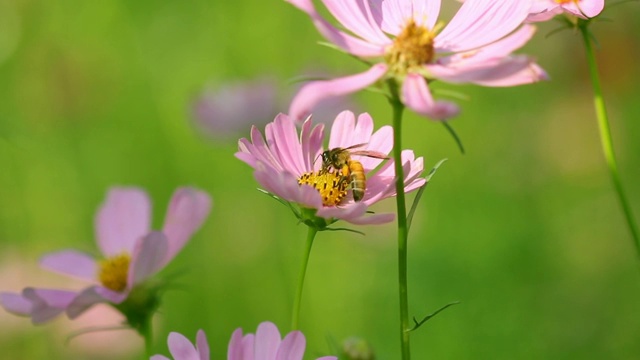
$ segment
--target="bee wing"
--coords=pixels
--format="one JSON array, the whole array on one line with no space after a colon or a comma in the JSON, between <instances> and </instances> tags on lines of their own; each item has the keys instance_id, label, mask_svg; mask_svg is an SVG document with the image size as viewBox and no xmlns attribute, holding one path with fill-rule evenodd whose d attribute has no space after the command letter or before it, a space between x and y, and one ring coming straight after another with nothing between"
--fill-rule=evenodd
<instances>
[{"instance_id":1,"label":"bee wing","mask_svg":"<svg viewBox=\"0 0 640 360\"><path fill-rule=\"evenodd\" d=\"M368 157L380 159L389 159L386 154L380 152L367 150L357 150L355 151L351 151L350 154L353 155L365 156Z\"/></svg>"},{"instance_id":2,"label":"bee wing","mask_svg":"<svg viewBox=\"0 0 640 360\"><path fill-rule=\"evenodd\" d=\"M341 149L343 150L350 150L364 146L368 144L369 143L361 143L359 144L351 145L351 146ZM352 151L351 153L353 153Z\"/></svg>"}]
</instances>

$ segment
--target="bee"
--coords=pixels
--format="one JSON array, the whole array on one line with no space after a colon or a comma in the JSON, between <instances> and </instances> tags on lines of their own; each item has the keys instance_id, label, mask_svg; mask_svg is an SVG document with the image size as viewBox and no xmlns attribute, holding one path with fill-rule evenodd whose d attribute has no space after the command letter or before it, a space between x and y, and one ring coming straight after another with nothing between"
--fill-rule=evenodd
<instances>
[{"instance_id":1,"label":"bee","mask_svg":"<svg viewBox=\"0 0 640 360\"><path fill-rule=\"evenodd\" d=\"M365 150L352 150L366 145L366 143L350 146L346 148L335 148L326 150L321 154L322 160L322 171L326 172L333 169L341 174L345 180L348 181L352 190L354 201L361 201L364 196L366 188L366 178L363 166L360 162L351 158L352 155L357 155L370 157L380 159L389 159L386 155L380 152Z\"/></svg>"}]
</instances>

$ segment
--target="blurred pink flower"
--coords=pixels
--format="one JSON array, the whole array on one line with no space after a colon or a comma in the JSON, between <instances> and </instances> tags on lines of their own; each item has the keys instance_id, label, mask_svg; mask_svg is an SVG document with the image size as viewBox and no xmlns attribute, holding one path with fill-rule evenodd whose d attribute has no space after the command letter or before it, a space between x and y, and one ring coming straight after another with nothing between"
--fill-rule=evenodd
<instances>
[{"instance_id":1,"label":"blurred pink flower","mask_svg":"<svg viewBox=\"0 0 640 360\"><path fill-rule=\"evenodd\" d=\"M299 331L291 331L283 340L277 328L272 322L264 322L259 325L255 335L251 334L243 335L241 327L235 330L229 342L227 360L302 360L305 351L306 343L304 335ZM198 330L195 347L185 336L175 332L170 333L168 340L168 347L174 360L210 360L209 347L204 330ZM170 360L162 355L154 355L149 360ZM338 360L333 356L324 356L315 360Z\"/></svg>"},{"instance_id":2,"label":"blurred pink flower","mask_svg":"<svg viewBox=\"0 0 640 360\"><path fill-rule=\"evenodd\" d=\"M210 356L209 345L203 330L198 330L196 338L196 344L195 346L182 334L175 332L171 332L168 337L168 344L169 350L174 359L175 360L209 360ZM170 359L162 355L151 356L150 360L168 360Z\"/></svg>"},{"instance_id":3,"label":"blurred pink flower","mask_svg":"<svg viewBox=\"0 0 640 360\"><path fill-rule=\"evenodd\" d=\"M301 331L293 331L289 333L281 341L281 336L277 326L270 322L264 322L259 325L255 334L247 334L243 336L242 329L238 328L233 334L229 343L227 359L230 360L302 360L305 350L306 344L306 340ZM337 360L336 356L326 356L315 359L318 360Z\"/></svg>"},{"instance_id":4,"label":"blurred pink flower","mask_svg":"<svg viewBox=\"0 0 640 360\"><path fill-rule=\"evenodd\" d=\"M604 9L604 0L533 0L533 4L530 11L527 21L532 22L540 22L549 20L557 15L564 13L570 14L584 19L596 17Z\"/></svg>"},{"instance_id":5,"label":"blurred pink flower","mask_svg":"<svg viewBox=\"0 0 640 360\"><path fill-rule=\"evenodd\" d=\"M97 244L106 259L98 261L88 254L74 250L65 250L43 256L40 262L42 268L92 282L97 283L79 292L55 289L25 288L21 294L7 293L0 293L0 304L8 311L19 315L30 316L35 324L46 322L64 312L72 319L76 317L95 304L104 302L119 304L125 301L132 290L138 287L160 270L178 253L197 229L202 225L210 210L211 201L207 193L191 188L179 188L172 197L162 231L150 231L151 211L150 202L145 192L135 188L113 188L108 194L106 201L100 209L96 218Z\"/></svg>"},{"instance_id":6,"label":"blurred pink flower","mask_svg":"<svg viewBox=\"0 0 640 360\"><path fill-rule=\"evenodd\" d=\"M323 36L345 52L358 57L374 59L376 63L368 70L362 73L332 80L311 82L302 87L291 103L289 113L295 120L301 120L310 113L310 109L321 99L348 94L364 88L379 80L393 78L401 85L400 94L405 105L417 113L437 119L448 119L458 114L459 108L453 103L434 100L427 81L435 79L453 83L472 83L485 86L511 86L535 82L547 78L546 74L530 57L510 54L525 44L534 33L535 28L529 25L520 27L529 13L531 5L530 0L468 0L464 2L458 12L444 28L437 22L441 0L390 0L386 1L374 0L340 1L323 0L324 5L343 27L350 31L353 35L341 31L325 20L316 10L311 0L286 0L310 16L314 24Z\"/></svg>"},{"instance_id":7,"label":"blurred pink flower","mask_svg":"<svg viewBox=\"0 0 640 360\"><path fill-rule=\"evenodd\" d=\"M367 216L367 211L370 206L385 198L395 196L395 173L393 160L389 160L377 170L372 172L385 160L355 155L351 157L362 164L367 178L367 184L363 199L356 203L351 196L345 197L347 191L336 184L335 174L329 174L324 177L318 173L321 168L320 156L323 151L324 128L322 124L312 126L311 116L303 124L299 135L294 121L286 114L279 114L265 129L266 140L255 126L251 131L251 140L243 138L239 140L239 150L235 156L255 169L254 175L263 188L272 194L303 209L312 209L315 216L325 219L328 224L340 219L355 224L378 224L392 221L395 217L393 213L378 214ZM329 149L344 148L357 144L365 144L361 149L387 154L391 151L393 144L391 126L385 126L374 132L372 117L366 113L359 115L356 122L356 116L350 111L344 111L337 116L332 126L329 141ZM419 177L423 170L423 158L415 158L413 151L405 149L402 153L405 178L405 190L409 192L415 190L424 184L425 180ZM316 177L316 187L300 182L309 173ZM318 190L319 185L325 185L323 191Z\"/></svg>"},{"instance_id":8,"label":"blurred pink flower","mask_svg":"<svg viewBox=\"0 0 640 360\"><path fill-rule=\"evenodd\" d=\"M243 133L253 125L264 126L276 116L279 109L288 106L291 94L281 97L276 96L282 92L275 79L265 77L253 80L232 82L219 85L217 89L210 87L199 93L191 104L191 116L197 129L208 137L218 141L222 141L232 138L237 139L237 135ZM356 110L357 106L347 98L329 98L315 104L313 111L316 118L322 122L328 122L332 119L341 111L345 109ZM325 73L319 72L307 72L307 76L318 78L327 77Z\"/></svg>"}]
</instances>

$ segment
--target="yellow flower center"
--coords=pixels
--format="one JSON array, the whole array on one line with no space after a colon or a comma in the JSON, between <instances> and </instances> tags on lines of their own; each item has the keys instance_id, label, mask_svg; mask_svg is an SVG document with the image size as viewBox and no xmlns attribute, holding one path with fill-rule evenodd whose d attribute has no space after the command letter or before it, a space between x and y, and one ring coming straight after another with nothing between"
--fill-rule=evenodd
<instances>
[{"instance_id":1,"label":"yellow flower center","mask_svg":"<svg viewBox=\"0 0 640 360\"><path fill-rule=\"evenodd\" d=\"M337 172L320 171L318 172L310 172L302 174L298 179L298 184L307 184L316 188L322 197L322 202L324 206L337 206L347 194L348 181L341 173Z\"/></svg>"},{"instance_id":2,"label":"yellow flower center","mask_svg":"<svg viewBox=\"0 0 640 360\"><path fill-rule=\"evenodd\" d=\"M579 1L577 0L554 0L556 3L561 4L567 4L572 2L576 3Z\"/></svg>"},{"instance_id":3,"label":"yellow flower center","mask_svg":"<svg viewBox=\"0 0 640 360\"><path fill-rule=\"evenodd\" d=\"M423 26L418 26L412 19L395 39L392 45L387 48L385 56L385 60L389 67L390 72L396 75L403 76L407 74L410 70L414 70L420 67L424 64L432 61L434 57L434 48L433 44L436 33Z\"/></svg>"},{"instance_id":4,"label":"yellow flower center","mask_svg":"<svg viewBox=\"0 0 640 360\"><path fill-rule=\"evenodd\" d=\"M99 261L99 272L98 277L103 286L115 291L121 291L125 289L127 285L127 278L130 261L130 257L126 252L121 254Z\"/></svg>"}]
</instances>

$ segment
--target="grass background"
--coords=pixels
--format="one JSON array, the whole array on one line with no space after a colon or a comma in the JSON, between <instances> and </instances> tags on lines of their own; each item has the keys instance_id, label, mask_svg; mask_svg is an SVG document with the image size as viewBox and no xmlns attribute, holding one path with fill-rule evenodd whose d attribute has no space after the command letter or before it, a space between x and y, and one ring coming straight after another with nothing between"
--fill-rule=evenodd
<instances>
[{"instance_id":1,"label":"grass background","mask_svg":"<svg viewBox=\"0 0 640 360\"><path fill-rule=\"evenodd\" d=\"M178 331L193 339L198 328L206 330L214 358L224 358L230 333L238 326L251 333L261 321L270 320L286 334L305 230L283 206L258 193L250 168L234 158L237 138L214 142L201 135L192 124L188 105L204 84L256 78L266 74L277 77L283 85L311 66L344 75L365 69L354 60L316 44L320 37L306 16L284 1L78 1L0 0L0 291L18 291L26 285L71 287L57 276L49 277L36 265L40 254L68 247L94 252L93 217L110 185L137 185L147 190L154 201L154 226L160 228L170 195L178 185L192 185L207 190L215 200L211 218L164 273L181 273L177 290L168 292L156 321L156 352L167 354L165 341L168 331ZM448 158L432 181L419 206L409 240L410 313L420 317L455 299L462 303L445 311L412 335L414 359L636 359L640 357L640 278L638 263L601 154L582 45L578 34L567 31L545 38L557 24L542 24L536 37L523 51L536 57L553 81L514 88L484 88L469 86L442 86L469 94L461 116L452 122L468 150L463 156L441 125L406 112L403 143L425 158L426 167ZM398 359L395 226L362 227L367 236L345 233L320 233L313 248L300 322L307 339L306 360L331 353L332 344L354 335L369 340L379 359ZM638 3L626 3L604 13L612 22L598 22L592 28L600 43L598 57L622 179L640 222L640 122L639 87L640 29ZM82 325L62 319L39 327L3 312L0 316L0 353L15 359L86 359L143 358L141 343L132 331L83 336L65 346L64 337ZM390 123L390 108L378 94L356 94L359 106L372 114L378 126ZM444 14L453 14L456 4L447 0ZM377 210L394 210L392 199ZM101 324L114 325L117 321L106 316Z\"/></svg>"}]
</instances>

